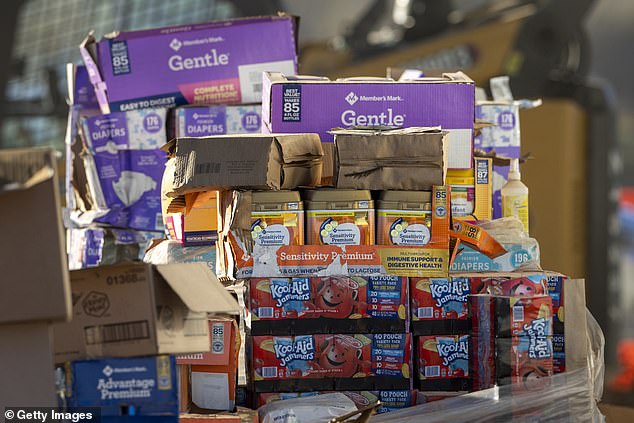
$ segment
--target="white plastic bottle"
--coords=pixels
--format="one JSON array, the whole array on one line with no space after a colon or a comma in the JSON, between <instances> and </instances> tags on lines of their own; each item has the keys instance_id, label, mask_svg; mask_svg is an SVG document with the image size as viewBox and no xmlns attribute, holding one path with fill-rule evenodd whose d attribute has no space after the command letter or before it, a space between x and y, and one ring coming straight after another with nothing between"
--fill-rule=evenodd
<instances>
[{"instance_id":1,"label":"white plastic bottle","mask_svg":"<svg viewBox=\"0 0 634 423\"><path fill-rule=\"evenodd\" d=\"M526 233L529 234L529 199L528 201L529 189L521 180L521 176L519 168L519 159L511 159L509 174L507 183L501 188L502 206L502 211L503 217L515 216L523 223Z\"/></svg>"}]
</instances>

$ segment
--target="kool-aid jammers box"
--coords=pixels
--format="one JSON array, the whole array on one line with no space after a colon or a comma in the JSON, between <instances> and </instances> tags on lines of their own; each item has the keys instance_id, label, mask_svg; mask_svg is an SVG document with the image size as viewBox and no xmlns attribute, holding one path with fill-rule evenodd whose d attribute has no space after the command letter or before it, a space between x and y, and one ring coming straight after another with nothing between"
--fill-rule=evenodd
<instances>
[{"instance_id":1,"label":"kool-aid jammers box","mask_svg":"<svg viewBox=\"0 0 634 423\"><path fill-rule=\"evenodd\" d=\"M277 336L253 336L247 343L248 349L250 382L255 392L267 392L331 390L360 390L410 389L410 363L411 359L409 334L379 334L333 335L322 334L318 335Z\"/></svg>"},{"instance_id":2,"label":"kool-aid jammers box","mask_svg":"<svg viewBox=\"0 0 634 423\"><path fill-rule=\"evenodd\" d=\"M470 389L469 358L469 335L431 335L416 337L417 385L419 389L429 391L465 391Z\"/></svg>"},{"instance_id":3,"label":"kool-aid jammers box","mask_svg":"<svg viewBox=\"0 0 634 423\"><path fill-rule=\"evenodd\" d=\"M100 407L102 422L141 421L143 417L152 417L152 421L161 422L177 422L179 409L175 359L168 355L130 358L117 358L71 362L67 366L66 371L67 391L67 407Z\"/></svg>"},{"instance_id":4,"label":"kool-aid jammers box","mask_svg":"<svg viewBox=\"0 0 634 423\"><path fill-rule=\"evenodd\" d=\"M186 104L228 104L260 102L262 93L262 71L272 71L295 74L297 65L295 18L287 15L249 18L130 32L115 32L97 43L91 33L80 47L83 60L87 68L103 113L158 107L170 107Z\"/></svg>"},{"instance_id":5,"label":"kool-aid jammers box","mask_svg":"<svg viewBox=\"0 0 634 423\"><path fill-rule=\"evenodd\" d=\"M469 296L472 292L470 279L466 278L410 278L410 292L412 308L412 334L417 335L446 334L454 334L465 333L470 330L471 324L469 317Z\"/></svg>"},{"instance_id":6,"label":"kool-aid jammers box","mask_svg":"<svg viewBox=\"0 0 634 423\"><path fill-rule=\"evenodd\" d=\"M393 411L409 407L415 405L416 399L415 391L407 390L387 390L383 391L343 391L342 393L352 400L359 409L364 408L380 400L380 406L376 409L377 414ZM257 394L255 407L260 407L274 401L283 400L317 395L328 392L312 391L314 392L292 393L263 393Z\"/></svg>"},{"instance_id":7,"label":"kool-aid jammers box","mask_svg":"<svg viewBox=\"0 0 634 423\"><path fill-rule=\"evenodd\" d=\"M564 308L564 284L568 277L564 275L554 272L546 272L547 280L547 285L548 295L552 298L553 320L553 332L557 334L564 334L564 317L565 313Z\"/></svg>"},{"instance_id":8,"label":"kool-aid jammers box","mask_svg":"<svg viewBox=\"0 0 634 423\"><path fill-rule=\"evenodd\" d=\"M542 296L528 297L494 297L495 335L499 338L507 338L513 336L524 336L531 332L536 330L544 333L544 336L552 336L552 299L547 295Z\"/></svg>"},{"instance_id":9,"label":"kool-aid jammers box","mask_svg":"<svg viewBox=\"0 0 634 423\"><path fill-rule=\"evenodd\" d=\"M553 375L553 349L552 338L546 335L543 326L535 332L522 336L516 336L509 338L502 338L496 339L496 381L500 385L514 384L513 390L530 390L537 391L543 389L543 384L539 379Z\"/></svg>"},{"instance_id":10,"label":"kool-aid jammers box","mask_svg":"<svg viewBox=\"0 0 634 423\"><path fill-rule=\"evenodd\" d=\"M173 110L168 127L169 139L183 137L199 137L251 133L259 133L261 129L261 107L258 103L251 105L231 105L187 106L178 107Z\"/></svg>"},{"instance_id":11,"label":"kool-aid jammers box","mask_svg":"<svg viewBox=\"0 0 634 423\"><path fill-rule=\"evenodd\" d=\"M274 278L254 278L250 280L248 294L248 303L251 315L250 334L255 335L284 335L326 333L405 333L407 326L407 278L389 275L361 277L357 276Z\"/></svg>"}]
</instances>

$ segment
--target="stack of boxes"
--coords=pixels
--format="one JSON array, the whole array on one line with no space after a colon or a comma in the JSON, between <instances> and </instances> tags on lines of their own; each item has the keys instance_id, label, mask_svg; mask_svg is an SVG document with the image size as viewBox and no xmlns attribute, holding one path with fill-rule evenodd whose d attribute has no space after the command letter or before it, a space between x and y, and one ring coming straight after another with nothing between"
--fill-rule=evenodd
<instances>
[{"instance_id":1,"label":"stack of boxes","mask_svg":"<svg viewBox=\"0 0 634 423\"><path fill-rule=\"evenodd\" d=\"M294 18L280 16L117 34L96 43L90 35L80 47L86 67L72 68L71 110L67 144L71 268L102 267L72 272L74 322L56 327L57 362L67 362L65 391L68 406L102 406L111 420L156 415L174 422L179 411L202 413L333 391L343 392L360 407L381 400L380 413L500 384L515 383L534 390L534 379L565 370L563 326L563 276L544 272L523 273L526 263L539 263L538 244L529 237L502 243L508 252L492 259L472 246L459 245L450 261L450 231L454 222L500 217L499 190L505 171L475 150L519 157L519 123L515 104L475 104L474 83L463 73L408 79L339 80L294 76L297 65ZM230 314L238 308L209 269L243 292L241 328ZM153 265L102 266L139 257L147 240L163 235L168 239L153 244L144 258ZM476 117L497 123L476 136L473 123ZM249 400L240 397L240 366L248 379ZM517 271L485 274L481 271Z\"/></svg>"},{"instance_id":2,"label":"stack of boxes","mask_svg":"<svg viewBox=\"0 0 634 423\"><path fill-rule=\"evenodd\" d=\"M216 268L218 196L212 191L188 196L168 210L161 189L168 155L160 149L172 138L260 132L261 116L261 71L268 70L294 74L297 65L295 19L290 16L267 17L117 34L98 42L90 35L80 47L85 66L69 67L71 108L67 139L67 216L69 261L72 269L97 268L74 271L71 276L74 304L72 323L55 325L56 363L66 363L62 392L65 406L99 406L106 421L178 421L179 410L189 410L192 401L202 408L233 410L235 406L237 352L241 343L233 317L208 319L208 314L237 314L238 305L210 271ZM212 388L223 393L221 403L198 396ZM104 266L122 261L141 261L144 257L157 266L138 264ZM202 265L184 265L180 263L201 261ZM149 243L166 235L167 241ZM146 257L145 251L149 244L152 248Z\"/></svg>"}]
</instances>

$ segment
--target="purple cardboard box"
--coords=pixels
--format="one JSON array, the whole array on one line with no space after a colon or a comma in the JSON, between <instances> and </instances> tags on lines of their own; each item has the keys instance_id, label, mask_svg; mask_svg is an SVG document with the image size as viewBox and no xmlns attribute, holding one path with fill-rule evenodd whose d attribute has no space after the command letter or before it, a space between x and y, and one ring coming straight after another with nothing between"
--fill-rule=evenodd
<instances>
[{"instance_id":1,"label":"purple cardboard box","mask_svg":"<svg viewBox=\"0 0 634 423\"><path fill-rule=\"evenodd\" d=\"M132 32L119 32L96 42L91 32L81 45L80 50L103 113L155 107L170 107L187 104L228 104L261 102L262 71L276 71L294 74L297 67L295 18L287 15L240 19Z\"/></svg>"},{"instance_id":2,"label":"purple cardboard box","mask_svg":"<svg viewBox=\"0 0 634 423\"><path fill-rule=\"evenodd\" d=\"M250 133L259 133L261 129L261 104L251 105L182 106L173 110L168 129L169 139L184 137L202 137L220 135L226 135Z\"/></svg>"},{"instance_id":3,"label":"purple cardboard box","mask_svg":"<svg viewBox=\"0 0 634 423\"><path fill-rule=\"evenodd\" d=\"M396 127L427 126L440 126L449 132L448 165L449 169L471 169L473 164L473 137L475 98L474 82L462 73L444 74L442 78L422 78L405 81L397 81L386 79L373 79L365 80L355 79L331 81L326 78L296 77L287 77L277 72L266 72L264 78L262 111L263 131L274 133L318 133L323 143L333 143L333 136L327 132L334 127L369 126L386 125Z\"/></svg>"},{"instance_id":4,"label":"purple cardboard box","mask_svg":"<svg viewBox=\"0 0 634 423\"><path fill-rule=\"evenodd\" d=\"M479 102L476 106L476 118L494 124L494 126L483 128L478 136L474 138L474 148L487 153L494 151L497 156L511 158L520 158L521 150L519 113L519 105L514 102ZM493 165L493 172L492 200L493 208L493 219L502 218L502 210L501 189L508 179L509 166Z\"/></svg>"}]
</instances>

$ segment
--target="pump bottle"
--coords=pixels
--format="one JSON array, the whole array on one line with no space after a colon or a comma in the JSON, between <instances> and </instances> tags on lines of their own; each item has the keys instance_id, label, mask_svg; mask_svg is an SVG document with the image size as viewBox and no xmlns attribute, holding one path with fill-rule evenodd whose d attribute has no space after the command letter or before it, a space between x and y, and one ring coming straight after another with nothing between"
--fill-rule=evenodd
<instances>
[{"instance_id":1,"label":"pump bottle","mask_svg":"<svg viewBox=\"0 0 634 423\"><path fill-rule=\"evenodd\" d=\"M521 181L521 176L519 168L519 159L511 159L507 183L501 188L502 206L502 211L503 217L515 216L521 221L527 234L529 233L529 203L528 199L529 191L528 187Z\"/></svg>"}]
</instances>

